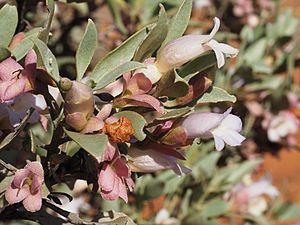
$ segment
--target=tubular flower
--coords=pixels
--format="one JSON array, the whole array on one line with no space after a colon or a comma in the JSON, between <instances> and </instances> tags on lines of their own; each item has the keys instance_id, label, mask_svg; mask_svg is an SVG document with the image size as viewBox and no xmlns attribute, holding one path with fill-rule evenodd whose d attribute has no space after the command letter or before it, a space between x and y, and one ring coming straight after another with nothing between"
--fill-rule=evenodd
<instances>
[{"instance_id":1,"label":"tubular flower","mask_svg":"<svg viewBox=\"0 0 300 225\"><path fill-rule=\"evenodd\" d=\"M237 56L239 50L228 45L223 43L219 43L215 40L213 38L219 29L220 25L220 20L215 17L214 20L214 27L209 35L187 35L174 40L169 43L158 53L157 60L155 64L161 73L165 73L173 69L181 66L187 62L204 53L208 51L213 50L216 56L218 68L222 67L225 63L225 59L224 55L231 57Z\"/></svg>"},{"instance_id":2,"label":"tubular flower","mask_svg":"<svg viewBox=\"0 0 300 225\"><path fill-rule=\"evenodd\" d=\"M232 108L230 108L222 114L214 113L209 113L197 112L190 115L186 117L183 121L181 125L186 130L188 139L193 139L199 137L205 139L214 138L216 149L219 151L224 148L225 143L231 146L237 146L241 144L246 138L239 134L242 128L242 122L240 118L234 115L230 114Z\"/></svg>"},{"instance_id":3,"label":"tubular flower","mask_svg":"<svg viewBox=\"0 0 300 225\"><path fill-rule=\"evenodd\" d=\"M36 64L37 58L36 53L32 50L30 50L27 55L25 59L25 69L20 64L10 57L1 62L0 63L0 103L5 101L10 100L23 93L33 90L34 80L35 82Z\"/></svg>"},{"instance_id":4,"label":"tubular flower","mask_svg":"<svg viewBox=\"0 0 300 225\"><path fill-rule=\"evenodd\" d=\"M93 115L94 107L94 98L93 93L91 88L84 84L76 81L71 81L64 77L61 81L61 88L66 91L65 100L65 107L66 123L71 126L74 130L81 131L87 124L89 119Z\"/></svg>"},{"instance_id":5,"label":"tubular flower","mask_svg":"<svg viewBox=\"0 0 300 225\"><path fill-rule=\"evenodd\" d=\"M132 172L137 172L150 173L168 169L172 169L176 174L180 176L192 171L188 168L183 166L177 163L179 159L183 160L185 159L178 151L165 147L161 145L154 148L143 149L139 149L134 147L129 148L128 153L130 157L129 166ZM155 149L159 148L158 150Z\"/></svg>"},{"instance_id":6,"label":"tubular flower","mask_svg":"<svg viewBox=\"0 0 300 225\"><path fill-rule=\"evenodd\" d=\"M104 161L103 166L99 174L98 178L98 182L100 189L100 193L104 200L115 200L120 197L127 203L128 202L127 187L131 192L134 187L134 183L131 177L130 171L125 161L121 156L118 150L113 145L109 144L104 157L104 160L110 159L112 161ZM111 153L114 153L112 159L111 157Z\"/></svg>"},{"instance_id":7,"label":"tubular flower","mask_svg":"<svg viewBox=\"0 0 300 225\"><path fill-rule=\"evenodd\" d=\"M17 203L23 201L24 208L28 211L35 212L41 209L42 203L42 185L44 181L44 172L42 166L39 162L29 162L24 168L17 171L10 186L8 188L5 193L5 197L9 204Z\"/></svg>"}]
</instances>

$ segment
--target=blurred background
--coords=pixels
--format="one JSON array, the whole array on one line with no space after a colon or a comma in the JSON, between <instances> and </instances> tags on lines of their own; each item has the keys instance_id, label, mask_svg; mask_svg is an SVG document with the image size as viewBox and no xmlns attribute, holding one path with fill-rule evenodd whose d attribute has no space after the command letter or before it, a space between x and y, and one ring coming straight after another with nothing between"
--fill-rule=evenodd
<instances>
[{"instance_id":1,"label":"blurred background","mask_svg":"<svg viewBox=\"0 0 300 225\"><path fill-rule=\"evenodd\" d=\"M194 0L191 20L186 33L208 34L213 26L213 17L218 17L221 21L221 28L215 39L241 49L237 58L227 60L227 64L220 70L206 71L214 75L214 83L236 96L238 100L233 106L233 112L241 118L244 125L242 134L247 137L240 148L227 148L221 152L215 152L213 142L196 140L190 148L186 150L187 159L185 164L194 170L189 176L178 177L170 171L137 177L135 192L129 195L129 204L125 204L121 201L106 202L89 191L85 182L79 180L73 185L57 185L56 190L75 194L76 198L71 202L63 202L64 209L79 213L82 217L93 218L103 210L113 209L126 213L139 224L168 224L207 225L229 224L290 225L300 224L300 97L300 0L294 0L210 0ZM51 32L50 47L57 58L62 76L75 78L75 52L84 33L88 18L92 18L98 29L98 48L91 64L92 69L100 59L141 28L156 22L160 2L166 9L169 16L174 15L183 0L110 0L70 1L56 1L56 10ZM48 16L43 2L29 0L19 1L21 15L25 22L19 25L18 30L28 30L42 25ZM227 105L222 104L200 106L217 111ZM11 224L33 224L19 221Z\"/></svg>"}]
</instances>

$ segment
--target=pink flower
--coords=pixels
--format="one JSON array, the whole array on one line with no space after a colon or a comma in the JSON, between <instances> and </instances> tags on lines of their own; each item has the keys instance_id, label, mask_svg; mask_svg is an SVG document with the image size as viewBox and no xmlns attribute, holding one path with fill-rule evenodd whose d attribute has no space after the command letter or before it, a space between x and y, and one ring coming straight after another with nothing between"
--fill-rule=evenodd
<instances>
[{"instance_id":1,"label":"pink flower","mask_svg":"<svg viewBox=\"0 0 300 225\"><path fill-rule=\"evenodd\" d=\"M108 148L104 156L104 160L108 159L112 161L107 161L103 162L103 166L102 167L98 178L98 182L100 189L100 193L103 199L108 200L115 200L120 197L127 203L128 202L127 187L131 192L134 187L134 182L130 176L130 172L129 168L124 160L115 146L109 143ZM112 158L111 159L112 153L114 153Z\"/></svg>"},{"instance_id":2,"label":"pink flower","mask_svg":"<svg viewBox=\"0 0 300 225\"><path fill-rule=\"evenodd\" d=\"M92 117L94 109L94 97L92 89L88 86L80 82L76 81L72 81L67 78L62 78L60 81L60 85L62 89L66 91L65 99L65 109L66 123L70 126L77 131L83 130L87 124L89 119Z\"/></svg>"},{"instance_id":3,"label":"pink flower","mask_svg":"<svg viewBox=\"0 0 300 225\"><path fill-rule=\"evenodd\" d=\"M130 157L129 164L131 171L136 172L151 173L159 171L168 169L172 169L176 174L180 176L191 172L190 169L177 163L178 159L182 160L186 159L181 155L181 153L167 146L161 145L152 145L148 144L146 149L139 149L135 147L129 148L128 153Z\"/></svg>"},{"instance_id":4,"label":"pink flower","mask_svg":"<svg viewBox=\"0 0 300 225\"><path fill-rule=\"evenodd\" d=\"M27 55L25 59L25 69L17 62L11 57L6 59L0 63L0 101L6 101L12 99L21 94L29 91L33 90L33 87L35 79L36 65L37 57L34 51L30 50Z\"/></svg>"},{"instance_id":5,"label":"pink flower","mask_svg":"<svg viewBox=\"0 0 300 225\"><path fill-rule=\"evenodd\" d=\"M17 171L15 175L11 184L6 191L5 197L9 204L17 203L23 201L24 208L28 211L35 212L41 209L42 203L42 185L44 181L44 172L42 166L39 162L29 162L24 168Z\"/></svg>"},{"instance_id":6,"label":"pink flower","mask_svg":"<svg viewBox=\"0 0 300 225\"><path fill-rule=\"evenodd\" d=\"M153 108L160 113L164 113L164 109L159 100L152 96L148 94L147 94L152 88L152 83L150 79L146 77L147 76L143 73L136 73L131 77L131 73L128 73L123 75L123 81L124 79L123 88L123 92L122 96L114 100L114 104L118 107L136 106L140 106L149 108Z\"/></svg>"},{"instance_id":7,"label":"pink flower","mask_svg":"<svg viewBox=\"0 0 300 225\"><path fill-rule=\"evenodd\" d=\"M223 149L225 145L225 143L231 146L237 146L241 144L246 138L239 134L242 128L242 122L240 118L234 115L230 114L232 108L230 108L222 114L214 113L207 113L199 112L193 113L186 117L183 121L181 125L186 130L188 139L193 139L199 137L205 139L214 138L216 149L219 151Z\"/></svg>"}]
</instances>

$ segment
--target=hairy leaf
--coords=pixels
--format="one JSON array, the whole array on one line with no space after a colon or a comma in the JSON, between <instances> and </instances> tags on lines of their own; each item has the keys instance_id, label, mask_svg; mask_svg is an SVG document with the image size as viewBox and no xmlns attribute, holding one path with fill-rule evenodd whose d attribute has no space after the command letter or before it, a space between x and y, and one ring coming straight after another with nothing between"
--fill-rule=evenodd
<instances>
[{"instance_id":1,"label":"hairy leaf","mask_svg":"<svg viewBox=\"0 0 300 225\"><path fill-rule=\"evenodd\" d=\"M97 30L95 25L91 19L89 19L88 22L83 38L80 43L78 49L76 53L76 60L77 80L80 81L84 75L84 74L90 63L94 54L95 50L97 46Z\"/></svg>"},{"instance_id":2,"label":"hairy leaf","mask_svg":"<svg viewBox=\"0 0 300 225\"><path fill-rule=\"evenodd\" d=\"M92 72L91 77L90 77L96 84L102 79L107 76L109 76L110 71L111 72L119 66L131 60L137 48L145 37L147 36L146 28L143 28L143 29L134 34L121 45L117 48L111 52L102 60L98 63Z\"/></svg>"},{"instance_id":3,"label":"hairy leaf","mask_svg":"<svg viewBox=\"0 0 300 225\"><path fill-rule=\"evenodd\" d=\"M96 158L97 158L101 157L103 153L106 148L108 140L108 137L104 134L83 134L66 130L67 129L64 129L65 133L73 140L85 150L89 153Z\"/></svg>"},{"instance_id":4,"label":"hairy leaf","mask_svg":"<svg viewBox=\"0 0 300 225\"><path fill-rule=\"evenodd\" d=\"M6 4L6 5L1 8L0 13L0 46L4 47L8 47L14 35L15 31L17 27L18 21L18 14L16 6L14 6Z\"/></svg>"}]
</instances>

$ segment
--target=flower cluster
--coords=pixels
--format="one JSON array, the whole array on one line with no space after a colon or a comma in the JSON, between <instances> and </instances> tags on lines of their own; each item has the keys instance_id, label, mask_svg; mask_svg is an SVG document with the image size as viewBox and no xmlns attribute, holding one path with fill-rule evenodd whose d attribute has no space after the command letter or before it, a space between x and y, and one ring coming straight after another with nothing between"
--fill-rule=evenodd
<instances>
[{"instance_id":1,"label":"flower cluster","mask_svg":"<svg viewBox=\"0 0 300 225\"><path fill-rule=\"evenodd\" d=\"M93 190L98 192L104 200L114 200L120 197L128 203L127 190L132 191L135 185L134 174L154 173L162 170L171 169L179 176L189 173L190 169L180 163L185 159L184 151L197 137L204 140L213 139L217 150L222 150L226 144L230 146L239 146L245 139L240 133L242 129L242 122L239 117L231 114L232 108L227 109L224 113L200 112L198 100L210 89L219 91L232 98L226 91L219 88L213 89L212 81L206 73L196 71L185 77L180 77L180 69L192 61L212 51L217 62L209 66L220 68L225 64L225 57L234 57L239 53L237 49L213 39L220 27L220 19L214 18L215 25L209 35L187 35L170 41L158 50L155 56L142 59L138 62L131 62L139 65L128 71L120 65L116 69L120 74L113 79L108 76L102 81L108 84L102 86L100 78L87 75L74 80L55 74L53 59L46 61L42 56L43 66L37 68L37 56L44 54L43 49L48 47L40 40L32 40L36 50L29 49L23 66L13 58L9 57L0 62L0 100L1 120L1 135L11 132L16 128L28 126L28 133L24 132L21 138L31 138L31 150L40 157L42 164L38 161L30 162L22 169L18 169L4 196L10 205L22 201L26 210L33 212L40 210L42 205L42 187L53 185L61 181L66 173L74 180L82 178L93 184ZM65 166L73 160L76 168L71 165ZM44 178L44 168L48 174ZM82 175L77 177L75 171ZM80 161L74 160L82 156ZM57 164L52 169L51 164ZM212 102L219 101L215 98Z\"/></svg>"}]
</instances>

